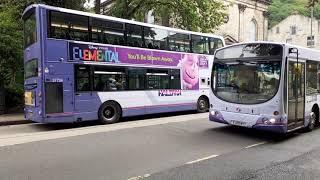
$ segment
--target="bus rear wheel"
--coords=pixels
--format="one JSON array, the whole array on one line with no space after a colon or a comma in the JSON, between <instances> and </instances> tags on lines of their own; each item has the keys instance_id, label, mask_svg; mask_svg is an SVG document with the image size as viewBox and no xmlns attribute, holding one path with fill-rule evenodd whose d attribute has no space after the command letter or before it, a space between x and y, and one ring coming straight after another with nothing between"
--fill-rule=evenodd
<instances>
[{"instance_id":1,"label":"bus rear wheel","mask_svg":"<svg viewBox=\"0 0 320 180\"><path fill-rule=\"evenodd\" d=\"M111 101L109 101L105 103L100 107L98 114L99 120L104 124L110 124L119 122L121 115L121 109L119 105L115 102Z\"/></svg>"},{"instance_id":2,"label":"bus rear wheel","mask_svg":"<svg viewBox=\"0 0 320 180\"><path fill-rule=\"evenodd\" d=\"M316 114L313 112L311 112L310 115L310 119L308 124L306 128L304 129L308 132L310 132L315 128L316 122Z\"/></svg>"},{"instance_id":3,"label":"bus rear wheel","mask_svg":"<svg viewBox=\"0 0 320 180\"><path fill-rule=\"evenodd\" d=\"M199 98L197 104L197 110L199 113L203 113L207 111L208 111L209 107L209 100L206 98L202 96L202 97Z\"/></svg>"}]
</instances>

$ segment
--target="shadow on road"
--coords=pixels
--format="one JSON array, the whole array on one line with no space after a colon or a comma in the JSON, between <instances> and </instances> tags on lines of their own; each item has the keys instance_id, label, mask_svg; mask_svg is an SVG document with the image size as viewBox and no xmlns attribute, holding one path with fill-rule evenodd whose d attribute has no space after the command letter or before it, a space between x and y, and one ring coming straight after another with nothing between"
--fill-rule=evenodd
<instances>
[{"instance_id":1,"label":"shadow on road","mask_svg":"<svg viewBox=\"0 0 320 180\"><path fill-rule=\"evenodd\" d=\"M291 139L305 133L303 130L299 130L291 133L283 134L264 131L248 128L235 126L227 125L225 126L210 129L209 128L207 133L212 133L216 134L217 133L221 133L230 135L234 136L238 136L246 138L257 139L270 142L277 143ZM315 131L317 130L316 128Z\"/></svg>"},{"instance_id":2,"label":"shadow on road","mask_svg":"<svg viewBox=\"0 0 320 180\"><path fill-rule=\"evenodd\" d=\"M97 120L95 121L90 121L74 123L68 123L48 124L33 124L33 127L39 130L40 131L49 131L60 130L77 128L94 126L103 125ZM162 118L166 117L184 115L193 114L197 113L194 111L186 111L182 112L178 112L166 113L147 115L130 117L123 118L118 124L119 124L132 121L146 120L156 118Z\"/></svg>"}]
</instances>

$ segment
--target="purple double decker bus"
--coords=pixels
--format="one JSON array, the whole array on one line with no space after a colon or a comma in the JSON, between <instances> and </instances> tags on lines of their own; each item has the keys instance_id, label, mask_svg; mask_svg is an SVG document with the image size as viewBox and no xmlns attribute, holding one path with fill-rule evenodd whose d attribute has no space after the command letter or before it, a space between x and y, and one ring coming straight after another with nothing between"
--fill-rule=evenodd
<instances>
[{"instance_id":1,"label":"purple double decker bus","mask_svg":"<svg viewBox=\"0 0 320 180\"><path fill-rule=\"evenodd\" d=\"M212 65L214 50L225 45L223 38L209 34L203 34L116 18L107 16L43 5L36 4L27 7L23 14L24 28L25 108L25 119L43 123L64 123L95 120L99 119L103 123L116 123L123 117L148 114L189 110L197 110L201 112L208 110L209 104L208 96L211 82L209 69Z\"/></svg>"}]
</instances>

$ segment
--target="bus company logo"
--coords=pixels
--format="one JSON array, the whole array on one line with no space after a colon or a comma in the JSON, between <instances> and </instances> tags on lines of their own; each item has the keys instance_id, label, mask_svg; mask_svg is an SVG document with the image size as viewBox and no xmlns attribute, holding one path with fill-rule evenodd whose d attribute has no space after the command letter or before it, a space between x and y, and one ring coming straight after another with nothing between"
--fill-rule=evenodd
<instances>
[{"instance_id":1,"label":"bus company logo","mask_svg":"<svg viewBox=\"0 0 320 180\"><path fill-rule=\"evenodd\" d=\"M202 68L208 68L208 60L206 56L199 56L199 67Z\"/></svg>"},{"instance_id":2,"label":"bus company logo","mask_svg":"<svg viewBox=\"0 0 320 180\"><path fill-rule=\"evenodd\" d=\"M70 47L72 60L92 61L101 62L109 62L120 63L119 58L119 53L106 47L97 46L91 45L70 44Z\"/></svg>"},{"instance_id":3,"label":"bus company logo","mask_svg":"<svg viewBox=\"0 0 320 180\"><path fill-rule=\"evenodd\" d=\"M241 110L238 106L236 109L237 112L241 112Z\"/></svg>"},{"instance_id":4,"label":"bus company logo","mask_svg":"<svg viewBox=\"0 0 320 180\"><path fill-rule=\"evenodd\" d=\"M181 96L182 95L182 91L180 90L159 90L159 96Z\"/></svg>"}]
</instances>

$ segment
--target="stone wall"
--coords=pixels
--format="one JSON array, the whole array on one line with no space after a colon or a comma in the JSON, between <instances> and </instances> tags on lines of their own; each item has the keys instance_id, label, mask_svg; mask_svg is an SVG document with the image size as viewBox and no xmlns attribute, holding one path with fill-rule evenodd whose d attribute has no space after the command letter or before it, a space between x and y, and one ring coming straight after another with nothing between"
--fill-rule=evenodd
<instances>
[{"instance_id":1,"label":"stone wall","mask_svg":"<svg viewBox=\"0 0 320 180\"><path fill-rule=\"evenodd\" d=\"M270 29L268 32L268 40L271 41L279 42L288 43L305 47L312 47L316 49L320 49L320 23L319 21L314 19L313 22L312 35L313 33L315 45L313 46L308 46L307 42L307 38L311 35L311 18L296 14L295 14L288 17L284 20Z\"/></svg>"},{"instance_id":2,"label":"stone wall","mask_svg":"<svg viewBox=\"0 0 320 180\"><path fill-rule=\"evenodd\" d=\"M267 39L268 21L265 15L268 7L269 3L268 1L241 0L240 0L233 1L225 1L225 3L228 7L228 15L227 22L221 26L219 28L216 32L216 34L221 35L225 37L230 37L238 42L250 41L259 40L259 41Z\"/></svg>"}]
</instances>

